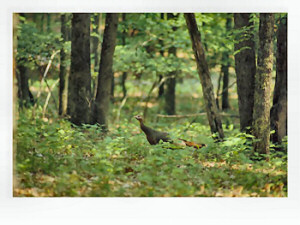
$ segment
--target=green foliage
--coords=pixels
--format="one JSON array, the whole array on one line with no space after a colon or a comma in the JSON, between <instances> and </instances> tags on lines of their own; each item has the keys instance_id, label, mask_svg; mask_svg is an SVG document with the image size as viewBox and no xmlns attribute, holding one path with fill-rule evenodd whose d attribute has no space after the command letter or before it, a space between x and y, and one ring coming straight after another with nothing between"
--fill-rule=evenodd
<instances>
[{"instance_id":1,"label":"green foliage","mask_svg":"<svg viewBox=\"0 0 300 225\"><path fill-rule=\"evenodd\" d=\"M196 16L197 21L201 35L201 39L204 45L206 53L207 61L211 69L221 64L229 63L233 66L233 58L232 58L234 46L233 25L233 14L228 13L197 13ZM228 18L231 19L231 23L228 25L226 25L226 21ZM225 53L232 57L225 58L221 57ZM227 29L226 26L230 26Z\"/></svg>"},{"instance_id":2,"label":"green foliage","mask_svg":"<svg viewBox=\"0 0 300 225\"><path fill-rule=\"evenodd\" d=\"M193 53L191 46L190 37L187 30L183 13L174 14L175 18L167 19L165 13L163 20L160 13L151 13L149 14L126 14L126 20L121 22L118 27L119 33L118 32L119 41L116 47L114 65L114 70L116 73L127 72L135 77L139 78L143 75L143 80L151 79L159 75L167 75L173 71L177 71L177 76L182 77L191 76L198 77L195 63L191 56ZM210 68L214 68L226 63L233 65L233 32L231 28L226 28L226 20L228 17L233 18L232 14L213 13L207 14L198 14L196 16L203 44L204 44L208 63ZM167 53L170 48L176 48L177 53L176 57ZM125 45L121 42L122 38L125 38ZM229 57L222 57L225 52ZM164 55L160 54L164 51Z\"/></svg>"},{"instance_id":3,"label":"green foliage","mask_svg":"<svg viewBox=\"0 0 300 225\"><path fill-rule=\"evenodd\" d=\"M61 35L59 32L50 31L52 32L43 32L38 29L36 23L27 19L24 17L20 16L20 21L18 28L18 43L17 56L18 64L23 65L32 70L33 70L40 66L47 64L52 54L58 50L64 45L65 49L70 52L70 42L62 44ZM57 58L54 62L54 64L58 64Z\"/></svg>"},{"instance_id":4,"label":"green foliage","mask_svg":"<svg viewBox=\"0 0 300 225\"><path fill-rule=\"evenodd\" d=\"M17 187L14 191L14 196L204 196L287 196L287 139L280 145L271 144L268 162L261 156L253 152L252 145L255 140L251 135L239 132L238 119L227 117L222 118L226 139L216 144L211 136L206 116L201 116L175 119L155 117L160 111L161 103L151 96L148 103L147 124L160 130L167 131L174 140L184 139L198 143L205 143L206 147L199 149L188 147L180 147L167 143L151 146L139 128L138 123L131 117L142 112L145 106L145 97L158 75L167 75L176 70L178 77L176 88L176 110L178 114L187 114L205 111L200 82L199 82L189 36L183 15L176 14L177 18L170 19L157 13L150 14L126 14L126 20L119 23L118 31L118 42L116 47L114 63L115 79L115 102L111 105L109 115L109 132L104 136L97 125L74 126L68 121L56 116L57 112L51 99L46 114L42 118L42 106L37 107L34 118L31 109L25 109L19 112L17 135L13 138L17 140L16 159L16 173ZM212 81L216 85L219 65L232 62L234 38L241 31L226 30L226 19L232 14L195 14L212 76ZM71 48L70 42L62 43L59 32L43 33L34 22L21 17L19 30L18 55L19 62L32 69L47 63L52 53L64 46L69 56ZM119 75L123 72L129 73L126 84L128 97L122 108L119 100L122 90L118 82ZM230 99L232 108L227 113L238 114L237 99L234 86L228 90L232 94ZM39 89L40 81L29 81L34 96ZM45 82L39 102L44 102L48 93ZM177 48L178 58L168 54L168 50L173 47ZM59 75L53 72L53 79L49 78L48 83L51 87ZM253 13L254 29L258 28L258 16ZM52 92L54 98L58 96L58 86ZM121 41L125 31L125 44ZM93 32L91 36L95 37L97 33ZM67 67L70 61L67 55ZM229 56L224 58L224 54Z\"/></svg>"},{"instance_id":5,"label":"green foliage","mask_svg":"<svg viewBox=\"0 0 300 225\"><path fill-rule=\"evenodd\" d=\"M114 72L129 72L129 75L139 77L143 74L143 79L150 79L159 75L167 75L173 71L178 71L178 76L182 77L186 74L192 74L196 76L196 70L193 68L194 62L181 56L174 57L173 55L168 54L168 50L173 47L177 48L177 55L187 51L191 52L189 35L183 22L184 20L182 14L178 14L178 18L168 19L161 19L161 15L157 13L153 13L149 14L126 14L126 20L119 23L119 41L116 47L114 65ZM121 42L122 38L125 38L126 46ZM165 52L163 57L160 52ZM172 30L176 25L176 31Z\"/></svg>"},{"instance_id":6,"label":"green foliage","mask_svg":"<svg viewBox=\"0 0 300 225\"><path fill-rule=\"evenodd\" d=\"M269 163L255 158L252 153L252 136L244 133L240 133L230 125L228 129L224 128L228 138L223 142L216 144L209 135L208 127L197 123L173 123L167 131L171 132L174 139L183 138L207 144L203 149L183 148L177 148L168 143L164 143L154 146L149 145L143 133L140 132L137 122L129 122L125 119L117 126L112 127L108 135L102 136L99 127L95 125L87 125L80 127L74 127L67 121L55 118L51 121L42 120L40 113L35 119L32 119L30 110L22 112L18 121L17 144L17 160L16 158L18 187L14 192L16 196L287 196L287 162L286 153L272 150ZM183 132L188 126L188 132ZM164 123L160 123L162 129Z\"/></svg>"},{"instance_id":7,"label":"green foliage","mask_svg":"<svg viewBox=\"0 0 300 225\"><path fill-rule=\"evenodd\" d=\"M238 43L246 41L250 39L253 39L255 43L255 48L256 48L255 52L257 52L258 44L258 40L259 20L259 16L257 13L253 13L250 15L250 19L249 21L253 24L250 26L245 26L238 29L234 29L232 32L232 38L235 44ZM238 53L247 49L249 49L249 47L243 47L240 49L236 49L238 50L234 51L233 55L235 55Z\"/></svg>"}]
</instances>

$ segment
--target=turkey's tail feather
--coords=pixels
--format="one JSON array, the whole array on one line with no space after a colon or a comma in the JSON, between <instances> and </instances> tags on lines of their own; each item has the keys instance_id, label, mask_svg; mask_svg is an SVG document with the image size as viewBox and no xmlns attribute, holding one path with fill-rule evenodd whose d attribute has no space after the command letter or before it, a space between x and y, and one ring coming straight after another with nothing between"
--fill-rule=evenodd
<instances>
[{"instance_id":1,"label":"turkey's tail feather","mask_svg":"<svg viewBox=\"0 0 300 225\"><path fill-rule=\"evenodd\" d=\"M200 144L193 142L182 139L178 139L184 142L186 146L191 147L195 147L193 148L199 149L206 146L205 144Z\"/></svg>"}]
</instances>

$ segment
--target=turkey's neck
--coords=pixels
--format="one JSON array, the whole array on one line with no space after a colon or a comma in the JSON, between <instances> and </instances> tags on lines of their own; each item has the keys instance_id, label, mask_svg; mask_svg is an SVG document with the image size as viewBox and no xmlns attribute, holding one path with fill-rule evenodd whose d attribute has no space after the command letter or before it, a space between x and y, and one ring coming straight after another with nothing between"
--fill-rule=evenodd
<instances>
[{"instance_id":1,"label":"turkey's neck","mask_svg":"<svg viewBox=\"0 0 300 225\"><path fill-rule=\"evenodd\" d=\"M144 125L143 121L139 121L140 123L140 127L145 134L149 134L151 131L151 129Z\"/></svg>"}]
</instances>

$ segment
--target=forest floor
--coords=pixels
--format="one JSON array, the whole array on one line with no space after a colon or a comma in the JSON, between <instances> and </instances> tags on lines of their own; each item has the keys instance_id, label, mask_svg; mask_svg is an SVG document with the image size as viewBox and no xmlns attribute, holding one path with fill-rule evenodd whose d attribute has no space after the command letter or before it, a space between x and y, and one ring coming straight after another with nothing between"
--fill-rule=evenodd
<instances>
[{"instance_id":1,"label":"forest floor","mask_svg":"<svg viewBox=\"0 0 300 225\"><path fill-rule=\"evenodd\" d=\"M116 100L111 108L109 129L109 133L103 137L97 125L86 125L82 127L75 127L68 121L55 116L56 112L54 106L50 105L46 115L42 116L42 106L37 109L33 118L31 109L20 111L17 122L17 133L14 139L16 143L15 153L14 196L80 196L161 197L165 196L218 197L270 197L287 197L287 140L281 145L282 151L276 151L275 146L271 144L271 152L269 161L264 160L259 156L253 153L252 148L253 137L248 134L240 133L237 119L233 117L223 117L223 126L226 138L224 142L215 143L211 135L205 116L182 118L159 118L154 115L161 113L160 104L155 101L150 101L146 123L153 128L169 132L172 138L176 139L181 138L201 143L206 143L206 147L195 149L189 147L181 148L176 148L168 143L151 146L146 139L133 116L142 112L144 106L143 101L137 101L137 97L131 96L127 101L120 113L120 101ZM184 89L183 84L176 101L178 114L183 114L204 112L203 105L197 96L188 95L192 87ZM237 114L236 110L231 110L228 114ZM235 96L231 101L237 103Z\"/></svg>"}]
</instances>

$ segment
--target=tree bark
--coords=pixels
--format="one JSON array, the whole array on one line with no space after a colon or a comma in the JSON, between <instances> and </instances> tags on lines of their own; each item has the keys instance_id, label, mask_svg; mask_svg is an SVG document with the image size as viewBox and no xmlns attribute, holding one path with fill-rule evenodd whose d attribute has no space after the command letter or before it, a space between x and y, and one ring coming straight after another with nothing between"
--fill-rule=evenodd
<instances>
[{"instance_id":1,"label":"tree bark","mask_svg":"<svg viewBox=\"0 0 300 225\"><path fill-rule=\"evenodd\" d=\"M27 107L28 107L34 104L34 98L29 88L28 79L28 68L24 65L24 61L26 61L26 58L18 58L17 61L17 74L18 92L19 104L20 108ZM21 13L20 12L20 16L25 17L25 14ZM18 45L17 45L18 46L17 48L21 47ZM19 23L23 23L22 21Z\"/></svg>"},{"instance_id":2,"label":"tree bark","mask_svg":"<svg viewBox=\"0 0 300 225\"><path fill-rule=\"evenodd\" d=\"M69 84L68 105L70 117L71 122L77 125L86 124L90 123L90 112L91 90L91 82L90 59L90 14L86 13L73 13L72 24L72 33L71 38L72 42L71 51L71 69L69 79Z\"/></svg>"},{"instance_id":3,"label":"tree bark","mask_svg":"<svg viewBox=\"0 0 300 225\"><path fill-rule=\"evenodd\" d=\"M253 114L254 94L254 89L256 69L255 54L255 45L254 38L252 33L253 29L253 24L250 20L250 13L235 13L234 16L235 29L248 28L246 31L240 33L237 38L237 42L234 47L235 51L239 51L235 56L235 67L237 79L237 85L238 99L240 119L240 127L241 131L247 131L247 127L251 127L252 125Z\"/></svg>"},{"instance_id":4,"label":"tree bark","mask_svg":"<svg viewBox=\"0 0 300 225\"><path fill-rule=\"evenodd\" d=\"M40 26L40 31L43 32L44 32L44 20L45 14L43 13L39 14L41 15Z\"/></svg>"},{"instance_id":5,"label":"tree bark","mask_svg":"<svg viewBox=\"0 0 300 225\"><path fill-rule=\"evenodd\" d=\"M270 127L270 110L271 80L273 64L273 45L272 41L274 22L274 14L268 13L260 13L259 34L259 41L258 62L257 73L255 79L254 105L253 116L253 134L257 140L254 144L254 151L264 154L269 154Z\"/></svg>"},{"instance_id":6,"label":"tree bark","mask_svg":"<svg viewBox=\"0 0 300 225\"><path fill-rule=\"evenodd\" d=\"M164 81L159 87L158 96L157 98L160 99L164 94ZM162 47L163 47L164 43L162 39L157 40L159 41L159 46L160 44L161 48L159 51L160 54L163 58L164 56L164 51ZM161 73L159 76L159 82L158 80L159 84L163 78L163 76ZM160 16L161 19L164 20L164 13L161 13Z\"/></svg>"},{"instance_id":7,"label":"tree bark","mask_svg":"<svg viewBox=\"0 0 300 225\"><path fill-rule=\"evenodd\" d=\"M114 102L114 97L115 83L115 79L114 74L112 71L111 83L110 96L110 100L113 104Z\"/></svg>"},{"instance_id":8,"label":"tree bark","mask_svg":"<svg viewBox=\"0 0 300 225\"><path fill-rule=\"evenodd\" d=\"M157 98L160 99L164 94L164 81L159 87L159 89ZM163 74L162 76L160 73L158 83L160 83L163 78Z\"/></svg>"},{"instance_id":9,"label":"tree bark","mask_svg":"<svg viewBox=\"0 0 300 225\"><path fill-rule=\"evenodd\" d=\"M59 115L63 115L63 116L67 114L67 110L68 90L68 75L66 67L66 53L64 48L63 45L60 51L60 71L59 76L60 80L59 87ZM66 22L67 24L66 16L67 15L63 14L61 16L61 32L62 42L65 43L67 36L67 31Z\"/></svg>"},{"instance_id":10,"label":"tree bark","mask_svg":"<svg viewBox=\"0 0 300 225\"><path fill-rule=\"evenodd\" d=\"M51 13L47 13L47 31L48 33L51 32Z\"/></svg>"},{"instance_id":11,"label":"tree bark","mask_svg":"<svg viewBox=\"0 0 300 225\"><path fill-rule=\"evenodd\" d=\"M220 94L221 84L221 80L223 76L222 66L221 68L221 71L219 75L217 86L216 97L216 103L218 110L220 109L220 105L219 96L223 94L221 92Z\"/></svg>"},{"instance_id":12,"label":"tree bark","mask_svg":"<svg viewBox=\"0 0 300 225\"><path fill-rule=\"evenodd\" d=\"M287 135L287 18L285 15L281 20L277 33L277 44L276 67L276 81L274 91L273 101L273 105L271 109L271 130L275 130L275 133L271 135L271 139L273 143L281 143L283 137Z\"/></svg>"},{"instance_id":13,"label":"tree bark","mask_svg":"<svg viewBox=\"0 0 300 225\"><path fill-rule=\"evenodd\" d=\"M209 123L212 133L218 133L220 139L223 139L224 137L221 120L218 111L215 100L213 88L208 67L205 56L204 50L202 45L201 40L200 34L198 30L196 21L194 13L185 13L184 15L190 35L197 65L198 72L199 76L202 86L203 93L205 105Z\"/></svg>"},{"instance_id":14,"label":"tree bark","mask_svg":"<svg viewBox=\"0 0 300 225\"><path fill-rule=\"evenodd\" d=\"M222 104L222 110L226 110L230 108L229 99L229 93L228 89L229 81L229 69L230 65L229 58L229 54L227 51L223 53L223 62L225 62L222 66L223 79ZM232 18L230 17L229 16L226 20L226 30L229 31L231 30L231 24Z\"/></svg>"},{"instance_id":15,"label":"tree bark","mask_svg":"<svg viewBox=\"0 0 300 225\"><path fill-rule=\"evenodd\" d=\"M20 108L26 107L27 108L33 105L34 103L34 98L29 88L28 79L28 69L23 65L19 63L21 62L17 62L17 68L18 92L19 104Z\"/></svg>"},{"instance_id":16,"label":"tree bark","mask_svg":"<svg viewBox=\"0 0 300 225\"><path fill-rule=\"evenodd\" d=\"M94 106L93 115L93 122L98 123L107 131L107 115L109 108L109 104L111 89L111 85L113 73L112 69L113 63L113 58L116 42L117 31L118 21L118 13L109 13L106 15L104 35L101 52L100 65L99 70L97 92Z\"/></svg>"},{"instance_id":17,"label":"tree bark","mask_svg":"<svg viewBox=\"0 0 300 225\"><path fill-rule=\"evenodd\" d=\"M166 86L166 87L164 95L165 99L165 111L167 115L174 115L176 111L175 112L176 105L175 101L176 95L175 97L176 83L176 77L172 77L168 79L164 82ZM172 73L170 73L169 76L175 76L176 71Z\"/></svg>"},{"instance_id":18,"label":"tree bark","mask_svg":"<svg viewBox=\"0 0 300 225\"><path fill-rule=\"evenodd\" d=\"M229 101L228 87L229 83L229 66L228 64L223 66L222 65L223 79L223 86L222 90L223 88L222 95L222 110L226 110L230 108Z\"/></svg>"},{"instance_id":19,"label":"tree bark","mask_svg":"<svg viewBox=\"0 0 300 225\"><path fill-rule=\"evenodd\" d=\"M176 114L175 110L176 106L175 100L176 96L175 97L176 83L176 71L172 71L172 72L168 74L171 77L165 81L165 91L164 95L165 99L165 104L164 106L166 114L171 115L172 115ZM176 57L176 53L177 51L176 47L172 46L168 49L168 55ZM168 12L167 17L170 21L178 16L174 16L174 14ZM175 26L172 27L173 32L177 30L177 27Z\"/></svg>"},{"instance_id":20,"label":"tree bark","mask_svg":"<svg viewBox=\"0 0 300 225\"><path fill-rule=\"evenodd\" d=\"M121 82L122 90L123 94L122 101L127 95L126 80L127 78L127 72L123 72Z\"/></svg>"},{"instance_id":21,"label":"tree bark","mask_svg":"<svg viewBox=\"0 0 300 225\"><path fill-rule=\"evenodd\" d=\"M123 94L122 100L123 99L126 97L127 93L126 84L125 85L127 77L127 72L123 72L121 81L121 85ZM127 31L125 29L122 33L122 45L125 46L126 44ZM126 13L122 13L122 22L124 23L126 20Z\"/></svg>"}]
</instances>

